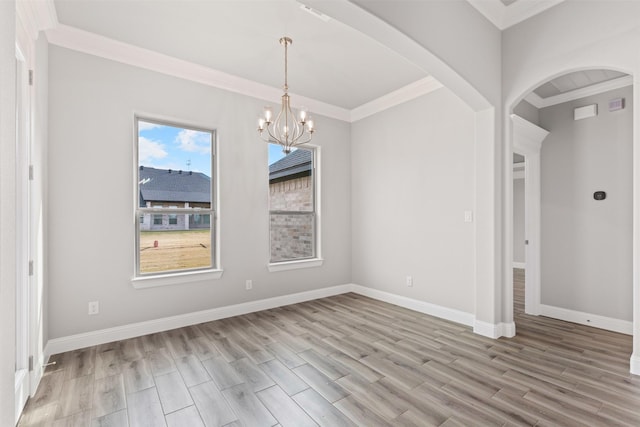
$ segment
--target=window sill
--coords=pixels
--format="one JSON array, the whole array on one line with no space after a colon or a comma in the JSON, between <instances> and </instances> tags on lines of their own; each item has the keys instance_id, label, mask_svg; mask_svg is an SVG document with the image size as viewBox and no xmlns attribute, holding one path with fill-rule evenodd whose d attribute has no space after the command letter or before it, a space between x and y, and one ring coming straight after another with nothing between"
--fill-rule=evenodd
<instances>
[{"instance_id":1,"label":"window sill","mask_svg":"<svg viewBox=\"0 0 640 427\"><path fill-rule=\"evenodd\" d=\"M200 281L213 280L220 279L223 274L223 269L212 269L210 270L206 270L186 272L182 272L163 275L159 275L138 277L131 279L132 286L137 289L182 284Z\"/></svg>"},{"instance_id":2,"label":"window sill","mask_svg":"<svg viewBox=\"0 0 640 427\"><path fill-rule=\"evenodd\" d=\"M319 258L312 258L314 259L309 259L293 261L289 261L273 263L269 263L267 266L269 272L275 272L306 268L320 267L323 263L323 259Z\"/></svg>"}]
</instances>

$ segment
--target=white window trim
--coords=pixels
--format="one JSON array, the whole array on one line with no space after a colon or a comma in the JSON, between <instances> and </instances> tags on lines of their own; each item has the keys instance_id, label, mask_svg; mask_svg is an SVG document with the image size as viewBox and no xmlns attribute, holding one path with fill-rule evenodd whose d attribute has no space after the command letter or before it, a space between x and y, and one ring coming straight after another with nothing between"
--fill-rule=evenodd
<instances>
[{"instance_id":1,"label":"white window trim","mask_svg":"<svg viewBox=\"0 0 640 427\"><path fill-rule=\"evenodd\" d=\"M319 267L323 265L324 260L321 258L311 258L309 259L277 262L275 263L269 263L267 266L269 272L275 272L291 270L307 268Z\"/></svg>"},{"instance_id":2,"label":"white window trim","mask_svg":"<svg viewBox=\"0 0 640 427\"><path fill-rule=\"evenodd\" d=\"M135 143L133 147L133 176L137 178L139 169L138 148L138 131L137 120L145 120L196 129L200 129L212 132L212 148L211 153L212 157L212 202L210 210L211 222L214 232L214 238L211 243L215 246L212 261L215 267L207 269L178 271L156 274L138 275L138 254L135 253L133 275L130 281L133 287L137 289L174 285L220 279L224 271L221 265L220 236L220 207L219 158L219 144L217 126L200 124L177 118L160 116L143 112L134 112L133 136ZM134 179L134 202L133 206L134 212L138 212L139 192L137 179ZM134 215L136 228L135 235L136 242L138 238L139 226L138 216ZM135 243L135 252L139 251Z\"/></svg>"},{"instance_id":3,"label":"white window trim","mask_svg":"<svg viewBox=\"0 0 640 427\"><path fill-rule=\"evenodd\" d=\"M137 289L142 289L146 288L191 283L200 281L215 280L219 279L222 277L224 270L220 269L211 269L207 270L187 271L184 272L168 273L160 275L139 276L131 279L132 286Z\"/></svg>"},{"instance_id":4,"label":"white window trim","mask_svg":"<svg viewBox=\"0 0 640 427\"><path fill-rule=\"evenodd\" d=\"M315 233L314 240L315 240L314 257L296 260L288 260L276 262L268 262L267 268L269 272L276 272L308 268L313 268L322 266L324 261L322 257L322 243L321 238L322 234L321 207L321 175L322 171L321 162L321 147L313 144L305 144L305 146L314 150L313 174L314 188ZM269 237L269 257L271 257L271 240ZM271 212L269 209L269 216Z\"/></svg>"}]
</instances>

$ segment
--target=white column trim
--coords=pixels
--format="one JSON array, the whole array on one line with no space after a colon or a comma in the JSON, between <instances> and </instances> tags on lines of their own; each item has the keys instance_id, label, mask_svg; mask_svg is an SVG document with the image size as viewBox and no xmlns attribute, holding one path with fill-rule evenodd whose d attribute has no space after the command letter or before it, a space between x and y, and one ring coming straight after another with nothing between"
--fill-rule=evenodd
<instances>
[{"instance_id":1,"label":"white column trim","mask_svg":"<svg viewBox=\"0 0 640 427\"><path fill-rule=\"evenodd\" d=\"M640 355L638 355L634 352L631 357L630 360L630 373L636 375L640 375Z\"/></svg>"},{"instance_id":2,"label":"white column trim","mask_svg":"<svg viewBox=\"0 0 640 427\"><path fill-rule=\"evenodd\" d=\"M543 141L550 132L528 121L517 115L513 114L510 116L512 125L512 145L510 159L514 151L525 156L525 239L529 241L525 249L525 313L535 315L540 314L540 268L541 244L540 239L541 235L540 176L540 153ZM513 195L507 191L507 204L510 208L510 215L507 223L511 224L508 240L513 237ZM513 304L513 296L508 303L512 308ZM513 247L510 247L510 259L512 259ZM509 172L513 173L512 167ZM511 277L511 286L513 286Z\"/></svg>"}]
</instances>

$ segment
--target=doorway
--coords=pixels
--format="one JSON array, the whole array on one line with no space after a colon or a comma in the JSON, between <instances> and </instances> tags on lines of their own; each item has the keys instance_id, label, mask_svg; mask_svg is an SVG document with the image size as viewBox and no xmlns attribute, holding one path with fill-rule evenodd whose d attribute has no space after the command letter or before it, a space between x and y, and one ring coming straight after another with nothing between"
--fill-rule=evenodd
<instances>
[{"instance_id":1,"label":"doorway","mask_svg":"<svg viewBox=\"0 0 640 427\"><path fill-rule=\"evenodd\" d=\"M541 175L540 145L536 159L519 148L518 128L524 123L521 117L512 115L513 153L525 153L525 177L534 177L536 198L527 200L538 201L538 207L533 211L527 202L527 224L538 228L536 233L527 232L525 294L525 312L628 334L632 334L633 242L633 208L632 175L633 89L631 76L622 73L588 70L571 73L579 77L600 76L611 79L600 87L593 83L586 90L576 89L553 95L553 91L562 86L559 82L576 81L562 76L554 79L558 85L543 84L537 94L548 93L547 99L537 98L540 115L536 122L554 132L545 140L545 176ZM609 188L616 198L607 204L594 196L600 186ZM592 106L593 113L584 118L574 110L586 105ZM546 202L542 210L540 191L544 186ZM611 225L626 223L623 232ZM526 193L531 194L530 182L525 179ZM539 303L544 282L544 304ZM543 215L545 219L544 235L540 225ZM624 212L623 221L618 218L620 212ZM618 288L611 291L613 281ZM524 98L535 102L537 97ZM537 167L530 168L531 163L537 163ZM612 241L612 235L621 237ZM606 269L607 274L597 275Z\"/></svg>"},{"instance_id":2,"label":"doorway","mask_svg":"<svg viewBox=\"0 0 640 427\"><path fill-rule=\"evenodd\" d=\"M525 276L526 260L525 256L526 244L525 222L526 220L525 197L525 156L519 153L514 152L513 157L513 246L513 260L512 264L513 272L513 302L514 318L516 319L525 312Z\"/></svg>"},{"instance_id":3,"label":"doorway","mask_svg":"<svg viewBox=\"0 0 640 427\"><path fill-rule=\"evenodd\" d=\"M524 313L534 315L539 315L540 295L540 246L541 242L540 195L540 153L543 141L550 132L515 114L511 114L512 130L513 152L521 156L522 160L518 173L522 175L524 190L524 241L520 243L524 245ZM512 236L514 234L512 218ZM512 166L512 175L515 173Z\"/></svg>"}]
</instances>

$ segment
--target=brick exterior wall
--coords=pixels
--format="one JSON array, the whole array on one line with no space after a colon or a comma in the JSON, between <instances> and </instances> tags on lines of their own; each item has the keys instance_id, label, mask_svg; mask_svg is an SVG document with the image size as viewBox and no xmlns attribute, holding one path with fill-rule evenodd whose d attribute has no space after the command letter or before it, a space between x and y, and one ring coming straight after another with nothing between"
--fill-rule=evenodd
<instances>
[{"instance_id":1,"label":"brick exterior wall","mask_svg":"<svg viewBox=\"0 0 640 427\"><path fill-rule=\"evenodd\" d=\"M313 240L313 214L271 214L270 219L271 247L271 262L313 257L314 253Z\"/></svg>"},{"instance_id":2,"label":"brick exterior wall","mask_svg":"<svg viewBox=\"0 0 640 427\"><path fill-rule=\"evenodd\" d=\"M313 213L307 214L270 214L271 252L271 261L274 262L295 259L314 257L314 217ZM270 184L270 192L269 203L271 211L290 211L313 212L313 183L311 176L307 176Z\"/></svg>"},{"instance_id":3,"label":"brick exterior wall","mask_svg":"<svg viewBox=\"0 0 640 427\"><path fill-rule=\"evenodd\" d=\"M311 176L304 177L273 183L269 186L270 191L269 204L270 211L311 211L313 208L313 185Z\"/></svg>"}]
</instances>

